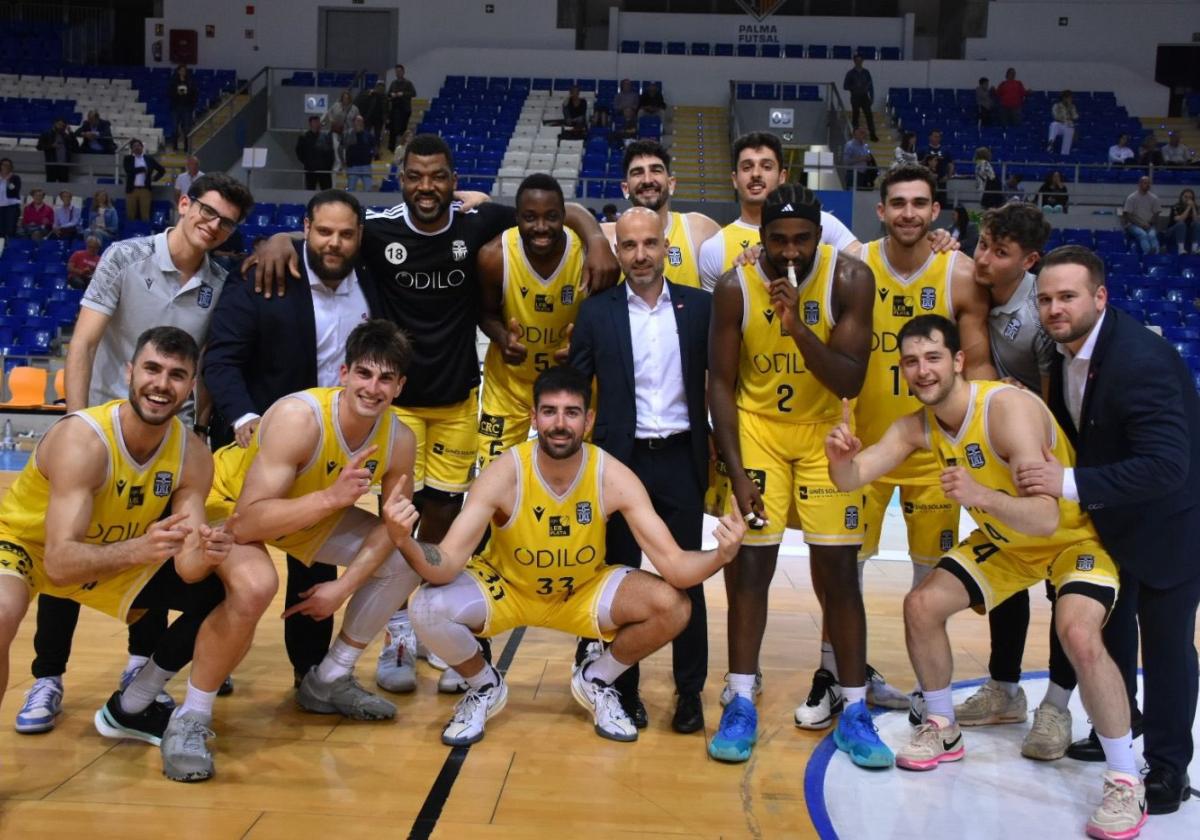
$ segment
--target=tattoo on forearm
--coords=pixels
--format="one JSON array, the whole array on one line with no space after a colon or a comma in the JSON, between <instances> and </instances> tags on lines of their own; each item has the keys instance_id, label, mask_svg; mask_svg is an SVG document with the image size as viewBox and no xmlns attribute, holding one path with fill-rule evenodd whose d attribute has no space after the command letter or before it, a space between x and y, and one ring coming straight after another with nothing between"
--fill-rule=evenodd
<instances>
[{"instance_id":1,"label":"tattoo on forearm","mask_svg":"<svg viewBox=\"0 0 1200 840\"><path fill-rule=\"evenodd\" d=\"M440 566L442 562L441 552L436 545L429 544L418 542L418 545L422 552L426 563L431 566Z\"/></svg>"}]
</instances>

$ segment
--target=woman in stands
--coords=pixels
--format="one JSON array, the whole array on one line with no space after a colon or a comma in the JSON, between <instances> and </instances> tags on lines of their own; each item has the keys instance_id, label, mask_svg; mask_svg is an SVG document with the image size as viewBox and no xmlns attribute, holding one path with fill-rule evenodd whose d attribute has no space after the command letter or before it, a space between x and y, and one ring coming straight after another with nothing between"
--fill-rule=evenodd
<instances>
[{"instance_id":1,"label":"woman in stands","mask_svg":"<svg viewBox=\"0 0 1200 840\"><path fill-rule=\"evenodd\" d=\"M1198 215L1195 194L1192 189L1188 188L1181 191L1178 201L1172 210L1170 231L1176 244L1179 254L1190 252L1194 254L1200 254L1200 238L1196 234Z\"/></svg>"},{"instance_id":2,"label":"woman in stands","mask_svg":"<svg viewBox=\"0 0 1200 840\"><path fill-rule=\"evenodd\" d=\"M19 175L15 174L12 160L8 158L0 158L0 238L9 238L16 235L21 211L21 179Z\"/></svg>"},{"instance_id":3,"label":"woman in stands","mask_svg":"<svg viewBox=\"0 0 1200 840\"><path fill-rule=\"evenodd\" d=\"M1056 170L1051 172L1038 189L1038 202L1042 207L1044 213L1063 213L1067 212L1069 200L1068 193L1061 172Z\"/></svg>"},{"instance_id":4,"label":"woman in stands","mask_svg":"<svg viewBox=\"0 0 1200 840\"><path fill-rule=\"evenodd\" d=\"M905 131L902 136L901 144L895 149L892 167L895 167L906 164L915 164L919 163L916 148L916 133L911 131Z\"/></svg>"},{"instance_id":5,"label":"woman in stands","mask_svg":"<svg viewBox=\"0 0 1200 840\"><path fill-rule=\"evenodd\" d=\"M344 132L351 130L353 126L355 117L360 115L359 109L353 102L351 91L347 90L340 95L339 100L331 105L323 118L322 127L328 129L332 134L335 152L337 171L345 168L343 145L343 138Z\"/></svg>"},{"instance_id":6,"label":"woman in stands","mask_svg":"<svg viewBox=\"0 0 1200 840\"><path fill-rule=\"evenodd\" d=\"M89 213L89 220L87 235L97 237L103 246L106 246L118 236L119 220L117 212L111 201L108 193L104 190L100 190L95 193Z\"/></svg>"},{"instance_id":7,"label":"woman in stands","mask_svg":"<svg viewBox=\"0 0 1200 840\"><path fill-rule=\"evenodd\" d=\"M991 163L992 155L990 148L982 146L975 149L974 160L974 174L979 193L981 206L986 209L1003 206L1004 200L1002 185Z\"/></svg>"},{"instance_id":8,"label":"woman in stands","mask_svg":"<svg viewBox=\"0 0 1200 840\"><path fill-rule=\"evenodd\" d=\"M955 224L950 231L951 237L960 243L960 249L963 254L970 255L974 254L979 238L978 228L972 221L969 214L964 206L960 204L954 207Z\"/></svg>"}]
</instances>

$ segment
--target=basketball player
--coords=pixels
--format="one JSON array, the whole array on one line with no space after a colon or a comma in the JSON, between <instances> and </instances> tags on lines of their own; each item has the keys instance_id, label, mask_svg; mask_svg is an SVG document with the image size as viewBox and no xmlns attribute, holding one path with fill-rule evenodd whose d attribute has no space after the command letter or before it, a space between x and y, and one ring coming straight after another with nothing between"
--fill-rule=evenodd
<instances>
[{"instance_id":1,"label":"basketball player","mask_svg":"<svg viewBox=\"0 0 1200 840\"><path fill-rule=\"evenodd\" d=\"M209 449L176 416L194 392L198 349L193 337L178 328L166 326L148 329L137 339L129 372L129 396L69 414L48 431L0 504L0 693L7 684L9 647L32 596L43 592L66 598L129 622L148 609L180 610L139 675L95 714L95 726L103 736L143 740L161 746L164 774L177 781L197 778L182 747L192 729L197 709L206 703L209 710L221 684L247 650L258 616L266 609L278 585L273 567L258 569L231 556L232 536L206 523L203 503L213 475ZM174 712L155 699L170 678L192 660L186 699Z\"/></svg>"},{"instance_id":2,"label":"basketball player","mask_svg":"<svg viewBox=\"0 0 1200 840\"><path fill-rule=\"evenodd\" d=\"M523 179L516 196L517 225L480 249L479 260L483 311L482 328L491 340L485 357L477 462L481 469L507 449L528 438L532 405L532 384L538 373L565 359L571 328L583 296L581 277L585 252L580 238L563 224L565 208L561 185L547 173L534 173Z\"/></svg>"},{"instance_id":3,"label":"basketball player","mask_svg":"<svg viewBox=\"0 0 1200 840\"><path fill-rule=\"evenodd\" d=\"M457 747L481 740L487 720L505 706L508 690L503 678L482 656L476 636L490 637L518 626L542 626L611 642L607 650L591 652L572 673L572 696L593 714L597 735L617 741L636 741L638 731L621 706L613 681L632 665L667 643L685 627L690 610L688 598L679 590L700 583L733 558L746 527L738 516L724 516L714 532L719 548L708 551L681 551L630 469L583 440L592 425L589 382L576 369L558 365L540 373L534 384L533 424L539 437L514 447L482 471L474 483L464 509L441 544L417 543L408 536L417 511L399 489L391 494L383 510L389 531L411 565L429 582L412 597L413 623L424 642L465 677L470 686L442 735L443 742ZM620 512L663 578L622 565L605 565L606 518ZM490 524L493 532L483 556L470 556Z\"/></svg>"},{"instance_id":4,"label":"basketball player","mask_svg":"<svg viewBox=\"0 0 1200 840\"><path fill-rule=\"evenodd\" d=\"M865 615L857 577L857 550L863 539L859 496L829 487L822 441L839 418L840 398L855 398L862 384L869 357L874 284L867 266L821 242L821 205L809 188L785 184L770 193L762 208L762 253L756 264L735 268L720 279L714 297L711 333L709 400L717 446L727 470L729 487L738 509L752 524L740 556L725 572L729 604L729 688L732 695L709 747L710 756L725 761L747 761L756 740L755 678L768 609L768 591L786 526L801 526L812 557L813 574L821 591L848 703L835 737L854 762L867 767L890 767L894 757L876 735L866 708Z\"/></svg>"},{"instance_id":5,"label":"basketball player","mask_svg":"<svg viewBox=\"0 0 1200 840\"><path fill-rule=\"evenodd\" d=\"M1023 465L1043 462L1049 452L1063 464L1074 464L1074 449L1044 403L1027 391L996 382L968 382L962 377L965 361L954 322L940 315L922 315L907 322L898 333L901 375L922 407L895 419L876 444L865 447L851 429L849 404L844 402L843 421L826 439L830 476L839 488L852 491L890 473L916 451L928 452L935 460L931 467L947 497L967 508L978 527L955 548L943 553L936 567L906 596L904 609L907 649L924 691L927 713L908 745L896 754L899 767L923 772L963 758L966 753L951 698L952 660L946 624L950 616L969 608L982 613L1041 580L1051 580L1056 590L1055 628L1078 675L1083 701L1103 744L1107 763L1102 804L1087 823L1087 834L1097 838L1133 838L1145 820L1145 789L1134 762L1128 700L1120 674L1106 649L1100 632L1118 592L1118 573L1087 514L1076 504L1041 495L1022 495L1015 478Z\"/></svg>"},{"instance_id":6,"label":"basketball player","mask_svg":"<svg viewBox=\"0 0 1200 840\"><path fill-rule=\"evenodd\" d=\"M247 562L270 563L267 545L280 549L307 565L322 563L347 566L341 577L314 585L283 615L302 614L321 620L333 615L349 598L340 633L321 662L305 675L296 691L299 706L314 713L337 713L358 720L390 719L397 711L391 702L367 691L353 678L353 669L362 652L420 581L393 547L378 517L354 505L378 481L387 492L400 483L409 494L415 446L413 435L391 404L401 391L411 348L403 332L386 320L371 320L358 325L349 335L338 388L312 388L280 399L268 410L248 448L232 443L215 453L216 471L207 511L212 521L233 517L231 527L239 544L231 554Z\"/></svg>"},{"instance_id":7,"label":"basketball player","mask_svg":"<svg viewBox=\"0 0 1200 840\"><path fill-rule=\"evenodd\" d=\"M621 185L623 193L633 206L645 207L658 213L662 219L668 243L666 277L674 283L701 288L701 278L698 260L699 245L717 234L720 229L716 222L704 214L693 212L684 214L670 210L670 200L676 185L675 177L670 173L671 156L660 142L644 139L635 141L626 146L623 159L624 180ZM615 248L615 223L606 222L601 225L608 242Z\"/></svg>"}]
</instances>

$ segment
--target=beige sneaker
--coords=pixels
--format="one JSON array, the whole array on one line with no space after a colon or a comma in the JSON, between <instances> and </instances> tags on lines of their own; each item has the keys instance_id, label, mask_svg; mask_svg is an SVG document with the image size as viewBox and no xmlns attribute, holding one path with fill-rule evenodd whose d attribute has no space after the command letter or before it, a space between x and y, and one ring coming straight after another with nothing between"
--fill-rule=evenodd
<instances>
[{"instance_id":1,"label":"beige sneaker","mask_svg":"<svg viewBox=\"0 0 1200 840\"><path fill-rule=\"evenodd\" d=\"M955 706L955 714L958 724L965 727L986 725L1023 723L1027 718L1027 700L1023 689L1019 687L1016 695L1010 698L1006 690L992 680L988 680L972 695L964 702Z\"/></svg>"},{"instance_id":2,"label":"beige sneaker","mask_svg":"<svg viewBox=\"0 0 1200 840\"><path fill-rule=\"evenodd\" d=\"M1129 840L1138 836L1140 829L1146 820L1145 787L1138 777L1108 769L1104 774L1103 798L1100 806L1087 823L1086 830L1087 835L1098 840Z\"/></svg>"},{"instance_id":3,"label":"beige sneaker","mask_svg":"<svg viewBox=\"0 0 1200 840\"><path fill-rule=\"evenodd\" d=\"M1021 753L1025 757L1036 760L1049 761L1060 759L1065 755L1072 738L1072 718L1069 710L1060 709L1052 704L1043 701L1036 709L1033 723L1022 744Z\"/></svg>"},{"instance_id":4,"label":"beige sneaker","mask_svg":"<svg viewBox=\"0 0 1200 840\"><path fill-rule=\"evenodd\" d=\"M896 753L895 765L908 770L923 771L935 769L939 763L958 761L964 757L965 751L961 732L957 724L952 724L944 718L934 715L928 715L925 723L916 728L909 744Z\"/></svg>"}]
</instances>

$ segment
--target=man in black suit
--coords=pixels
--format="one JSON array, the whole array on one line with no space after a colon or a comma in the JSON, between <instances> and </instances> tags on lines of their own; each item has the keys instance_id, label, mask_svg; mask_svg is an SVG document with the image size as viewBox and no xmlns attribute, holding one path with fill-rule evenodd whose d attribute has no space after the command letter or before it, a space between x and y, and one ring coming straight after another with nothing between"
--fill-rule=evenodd
<instances>
[{"instance_id":1,"label":"man in black suit","mask_svg":"<svg viewBox=\"0 0 1200 840\"><path fill-rule=\"evenodd\" d=\"M1105 546L1119 566L1121 591L1105 629L1105 641L1132 694L1136 676L1138 626L1142 634L1144 754L1149 769L1145 779L1148 813L1172 813L1191 792L1186 770L1194 752L1191 730L1197 706L1198 670L1194 641L1196 613L1200 597L1200 461L1200 400L1185 364L1171 346L1124 313L1107 305L1103 262L1087 248L1066 245L1047 254L1038 282L1039 312L1043 326L1058 343L1064 361L1051 367L1050 407L1076 447L1076 468L1066 469L1049 457L1045 463L1019 467L1018 484L1024 492L1047 494L1078 502L1090 515Z\"/></svg>"},{"instance_id":2,"label":"man in black suit","mask_svg":"<svg viewBox=\"0 0 1200 840\"><path fill-rule=\"evenodd\" d=\"M599 383L593 442L632 469L649 491L656 511L666 523L677 543L685 550L700 549L703 520L703 500L709 456L705 390L711 297L706 291L678 285L664 278L664 261L668 245L660 218L651 210L633 208L616 221L616 254L627 282L583 301L570 342L570 364ZM704 726L700 696L707 670L707 623L702 584L686 590L692 605L690 622L673 643L673 670L678 696L672 727L680 733L696 732ZM642 553L623 518L614 514L607 529L608 562L640 567ZM641 729L646 725L645 711L638 697L638 670L636 665L615 682L627 713Z\"/></svg>"},{"instance_id":3,"label":"man in black suit","mask_svg":"<svg viewBox=\"0 0 1200 840\"><path fill-rule=\"evenodd\" d=\"M44 153L47 182L66 182L70 180L70 163L73 156L78 150L78 142L62 118L55 120L51 128L39 136L37 148Z\"/></svg>"},{"instance_id":4,"label":"man in black suit","mask_svg":"<svg viewBox=\"0 0 1200 840\"><path fill-rule=\"evenodd\" d=\"M283 396L312 387L337 385L336 376L350 329L382 310L373 281L356 261L361 240L363 209L355 197L341 190L326 190L313 196L306 210L304 242L295 242L299 257L306 270L304 279L287 276L287 294L266 298L253 292L253 277L226 288L216 306L204 359L203 377L218 413L230 424L238 445L248 446L266 408ZM298 679L324 658L332 637L333 618L318 621L296 614L285 621L285 644ZM318 563L308 567L289 556L286 604L290 608L311 585L336 578L336 566Z\"/></svg>"}]
</instances>

